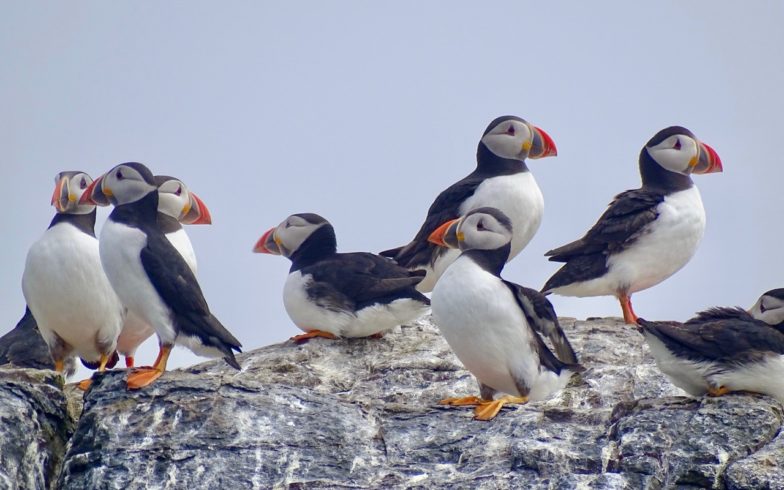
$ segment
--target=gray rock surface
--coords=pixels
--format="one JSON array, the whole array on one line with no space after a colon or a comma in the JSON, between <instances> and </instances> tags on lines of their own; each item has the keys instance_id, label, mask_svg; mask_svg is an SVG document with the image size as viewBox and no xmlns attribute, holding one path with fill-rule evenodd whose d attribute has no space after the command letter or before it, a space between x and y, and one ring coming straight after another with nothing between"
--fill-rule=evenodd
<instances>
[{"instance_id":1,"label":"gray rock surface","mask_svg":"<svg viewBox=\"0 0 784 490\"><path fill-rule=\"evenodd\" d=\"M68 401L63 390L63 378L52 371L7 368L0 370L0 488L41 489L55 488L66 447L76 425L76 420L68 408Z\"/></svg>"},{"instance_id":2,"label":"gray rock surface","mask_svg":"<svg viewBox=\"0 0 784 490\"><path fill-rule=\"evenodd\" d=\"M602 489L675 488L784 489L784 409L778 401L761 395L737 394L719 398L689 399L669 383L656 368L639 333L614 319L563 320L564 327L587 370L561 393L547 401L507 408L492 422L473 421L470 408L438 407L441 397L476 394L477 386L427 320L395 331L379 340L332 341L317 339L301 346L286 342L239 356L244 369L237 373L219 360L168 373L154 385L138 392L126 391L123 370L100 376L85 397L82 416L76 424L81 393L62 385L62 379L49 371L0 368L0 488L126 489L263 488L464 488Z\"/></svg>"},{"instance_id":3,"label":"gray rock surface","mask_svg":"<svg viewBox=\"0 0 784 490\"><path fill-rule=\"evenodd\" d=\"M101 377L85 398L84 411L67 451L59 483L65 489L100 488L543 488L784 488L784 448L782 404L766 396L745 394L697 400L686 398L659 373L639 333L615 319L563 320L564 326L587 371L551 400L506 409L492 422L473 421L470 408L438 407L440 398L477 393L475 381L460 365L434 327L425 321L394 331L380 340L315 340L300 346L288 343L269 346L241 356L242 372L236 372L219 360L168 373L154 385L138 392L127 392L122 370Z\"/></svg>"}]
</instances>

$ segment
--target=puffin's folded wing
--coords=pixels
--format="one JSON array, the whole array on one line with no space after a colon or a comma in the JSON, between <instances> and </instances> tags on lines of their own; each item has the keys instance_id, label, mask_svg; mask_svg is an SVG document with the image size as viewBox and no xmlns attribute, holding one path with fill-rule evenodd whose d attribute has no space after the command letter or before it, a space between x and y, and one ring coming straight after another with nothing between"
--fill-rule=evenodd
<instances>
[{"instance_id":1,"label":"puffin's folded wing","mask_svg":"<svg viewBox=\"0 0 784 490\"><path fill-rule=\"evenodd\" d=\"M613 253L621 250L630 244L644 227L654 221L658 215L656 208L664 199L664 194L641 189L636 189L623 192L615 197L605 212L583 238L549 251L544 255L549 257L549 261L566 262L575 257L599 253Z\"/></svg>"},{"instance_id":2,"label":"puffin's folded wing","mask_svg":"<svg viewBox=\"0 0 784 490\"><path fill-rule=\"evenodd\" d=\"M555 311L549 300L541 293L533 289L521 286L507 281L503 281L514 295L517 302L521 308L529 324L536 332L547 337L552 343L556 355L560 361L566 364L577 365L578 361L576 354L560 325Z\"/></svg>"},{"instance_id":3,"label":"puffin's folded wing","mask_svg":"<svg viewBox=\"0 0 784 490\"><path fill-rule=\"evenodd\" d=\"M447 250L428 242L428 238L439 226L448 221L460 217L460 205L475 192L482 179L470 175L441 192L430 207L424 222L412 241L407 245L381 252L380 255L394 259L401 266L410 268L432 264L437 253L442 253Z\"/></svg>"},{"instance_id":4,"label":"puffin's folded wing","mask_svg":"<svg viewBox=\"0 0 784 490\"><path fill-rule=\"evenodd\" d=\"M149 234L147 245L141 252L141 261L144 269L154 287L164 302L172 311L178 326L184 333L197 336L211 345L220 349L229 357L233 359L232 349L240 351L241 344L211 313L197 280L185 261L171 243L161 234Z\"/></svg>"}]
</instances>

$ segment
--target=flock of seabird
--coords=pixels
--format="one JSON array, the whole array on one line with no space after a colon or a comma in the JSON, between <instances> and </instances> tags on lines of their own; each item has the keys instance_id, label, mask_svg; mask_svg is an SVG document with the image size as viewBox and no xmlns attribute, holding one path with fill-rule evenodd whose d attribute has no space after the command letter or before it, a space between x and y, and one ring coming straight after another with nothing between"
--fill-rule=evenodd
<instances>
[{"instance_id":1,"label":"flock of seabird","mask_svg":"<svg viewBox=\"0 0 784 490\"><path fill-rule=\"evenodd\" d=\"M705 209L691 175L723 171L719 154L684 127L672 126L659 131L643 147L638 158L642 187L617 194L599 220L580 239L549 251L546 256L562 265L539 291L502 279L503 267L526 247L541 223L544 200L526 160L557 156L556 144L545 131L518 117L504 116L491 121L478 143L476 169L436 196L419 231L408 244L379 253L338 253L335 229L325 218L313 213L293 214L261 236L252 251L285 256L292 264L282 292L285 310L304 334L292 337L298 343L316 337L377 337L432 310L433 320L457 356L478 381L480 395L444 399L441 404L473 406L476 419L491 420L504 405L545 399L560 390L583 369L546 295L587 296L613 295L619 300L624 320L640 329L660 368L674 384L696 397L744 390L765 393L784 401L784 288L766 292L751 309L713 307L685 323L647 321L634 314L631 295L658 284L682 268L695 253L705 230ZM223 357L232 368L242 368L235 356L242 345L211 312L196 278L196 258L182 224L209 224L212 220L205 204L177 178L155 175L141 163L121 163L94 180L79 170L59 173L51 201L57 211L46 232L29 249L21 285L28 308L18 327L0 340L0 359L16 363L26 355L21 347L36 324L58 372L72 374L76 356L87 366L102 372L125 357L128 389L142 389L164 373L172 347L178 343L204 356ZM152 366L135 367L135 348L155 333L161 349ZM96 206L114 205L98 239L95 234Z\"/></svg>"}]
</instances>

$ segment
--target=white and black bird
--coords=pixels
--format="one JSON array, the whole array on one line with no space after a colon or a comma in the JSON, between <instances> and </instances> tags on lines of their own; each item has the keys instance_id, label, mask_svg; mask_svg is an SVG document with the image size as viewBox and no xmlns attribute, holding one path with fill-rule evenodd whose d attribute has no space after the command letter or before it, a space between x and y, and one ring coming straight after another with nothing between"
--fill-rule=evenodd
<instances>
[{"instance_id":1,"label":"white and black bird","mask_svg":"<svg viewBox=\"0 0 784 490\"><path fill-rule=\"evenodd\" d=\"M747 391L767 394L784 402L784 289L774 289L763 294L754 306L747 312L741 308L712 308L702 312L685 323L647 321L641 318L638 322L659 368L675 385L694 396L712 395L717 396L736 391Z\"/></svg>"},{"instance_id":2,"label":"white and black bird","mask_svg":"<svg viewBox=\"0 0 784 490\"><path fill-rule=\"evenodd\" d=\"M428 312L430 301L414 287L423 279L424 273L408 270L383 257L366 252L338 253L334 228L325 218L313 213L292 214L279 225L267 231L258 241L252 250L257 253L269 253L288 257L292 263L284 288L283 298L286 310L293 322L306 333L292 338L297 342L314 337L364 337L381 334L390 329L415 319Z\"/></svg>"},{"instance_id":3,"label":"white and black bird","mask_svg":"<svg viewBox=\"0 0 784 490\"><path fill-rule=\"evenodd\" d=\"M43 236L31 246L28 252L22 282L22 288L27 304L50 351L57 371L62 373L69 357L79 356L92 368L96 367L102 372L116 362L115 347L124 317L123 306L114 292L101 265L98 242L94 232L96 210L94 204L80 204L79 200L93 182L89 175L80 171L66 171L58 174L52 200L57 212ZM89 386L89 379L80 386Z\"/></svg>"},{"instance_id":4,"label":"white and black bird","mask_svg":"<svg viewBox=\"0 0 784 490\"><path fill-rule=\"evenodd\" d=\"M440 402L449 405L476 405L476 419L489 420L495 417L504 404L543 400L565 387L572 375L582 369L549 301L538 291L504 280L500 275L508 258L513 232L511 220L500 210L493 208L477 208L456 220L448 221L434 231L429 238L435 244L461 250L461 255L449 266L435 286L431 298L434 321L457 356L469 371L476 377L480 387L480 397L452 398ZM547 337L553 345L555 355L547 346L541 336ZM508 394L495 400L497 392Z\"/></svg>"},{"instance_id":5,"label":"white and black bird","mask_svg":"<svg viewBox=\"0 0 784 490\"><path fill-rule=\"evenodd\" d=\"M639 156L639 167L642 183L641 188L627 191L617 195L595 225L580 239L545 253L549 260L566 263L543 285L542 292L577 297L612 295L619 299L626 324L636 324L636 317L631 304L631 295L660 283L682 268L693 256L702 238L707 220L700 194L690 175L723 171L721 161L717 153L709 146L701 142L687 129L675 125L660 131L645 144Z\"/></svg>"},{"instance_id":6,"label":"white and black bird","mask_svg":"<svg viewBox=\"0 0 784 490\"><path fill-rule=\"evenodd\" d=\"M197 280L184 258L166 237L158 221L158 185L149 169L140 163L133 162L118 165L95 181L84 195L83 201L94 202L95 195L102 193L115 207L103 227L100 237L100 255L102 264L112 286L125 307L154 328L159 338L160 353L153 367L137 369L128 375L128 388L135 389L148 385L161 376L165 370L169 355L175 343L183 345L198 354L213 357L223 357L233 368L240 369L232 351L240 351L241 344L210 311Z\"/></svg>"},{"instance_id":7,"label":"white and black bird","mask_svg":"<svg viewBox=\"0 0 784 490\"><path fill-rule=\"evenodd\" d=\"M423 292L430 292L443 272L459 255L458 251L436 246L428 242L428 237L440 225L446 221L460 217L473 209L486 206L498 208L510 218L514 229L509 257L509 261L520 253L533 237L540 226L544 205L542 193L527 166L526 159L535 159L557 155L557 149L551 137L541 129L516 116L502 116L492 121L486 129L478 145L476 169L467 176L441 192L429 208L425 221L412 241L405 246L380 252L382 256L392 258L400 265L409 269L426 271L426 277L416 288Z\"/></svg>"},{"instance_id":8,"label":"white and black bird","mask_svg":"<svg viewBox=\"0 0 784 490\"><path fill-rule=\"evenodd\" d=\"M170 176L156 175L154 178L158 188L159 199L157 220L160 229L185 260L188 266L195 275L197 271L197 265L196 256L189 238L182 224L211 224L211 216L204 202L180 180ZM133 367L135 363L135 352L141 344L155 333L154 328L134 313L129 311L117 342L117 352L124 356L126 367ZM100 192L96 192L91 198L99 205L109 205L110 201Z\"/></svg>"}]
</instances>

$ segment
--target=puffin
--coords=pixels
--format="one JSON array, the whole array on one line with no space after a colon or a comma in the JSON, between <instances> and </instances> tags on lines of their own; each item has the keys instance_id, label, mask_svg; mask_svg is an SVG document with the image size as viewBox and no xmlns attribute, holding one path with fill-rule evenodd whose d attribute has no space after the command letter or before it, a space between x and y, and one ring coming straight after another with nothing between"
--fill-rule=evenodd
<instances>
[{"instance_id":1,"label":"puffin","mask_svg":"<svg viewBox=\"0 0 784 490\"><path fill-rule=\"evenodd\" d=\"M430 235L429 240L439 246L459 249L462 253L446 270L432 291L432 311L434 321L458 358L477 379L481 395L441 400L441 405L475 405L475 419L492 420L505 404L518 404L545 399L565 387L573 375L583 370L572 347L562 329L552 305L541 292L502 279L501 273L508 259L514 234L512 220L497 208L483 207L469 211L461 218L445 222ZM545 343L543 336L552 343L554 354ZM506 395L495 398L499 392Z\"/></svg>"},{"instance_id":2,"label":"puffin","mask_svg":"<svg viewBox=\"0 0 784 490\"><path fill-rule=\"evenodd\" d=\"M28 306L23 315L14 328L0 338L0 366L8 364L19 368L47 369L53 370L55 366L48 346L41 335L36 322ZM77 371L74 357L64 359L63 373L66 378L71 376Z\"/></svg>"},{"instance_id":3,"label":"puffin","mask_svg":"<svg viewBox=\"0 0 784 490\"><path fill-rule=\"evenodd\" d=\"M737 391L746 391L767 394L784 403L784 287L765 292L748 312L741 308L716 307L701 312L685 323L647 321L639 317L638 324L661 371L677 386L693 396L698 397L705 395L718 396Z\"/></svg>"},{"instance_id":4,"label":"puffin","mask_svg":"<svg viewBox=\"0 0 784 490\"><path fill-rule=\"evenodd\" d=\"M183 257L167 238L158 221L159 192L157 183L151 171L141 163L131 162L118 165L94 181L80 200L95 204L95 196L101 194L113 204L114 208L101 231L99 246L101 262L111 285L128 311L153 327L159 338L160 352L153 366L134 369L127 377L128 389L139 389L152 383L164 373L171 350L175 344L181 344L198 354L210 357L223 357L229 365L239 370L240 366L234 355L234 351L241 352L241 344L211 312L193 272Z\"/></svg>"},{"instance_id":5,"label":"puffin","mask_svg":"<svg viewBox=\"0 0 784 490\"><path fill-rule=\"evenodd\" d=\"M519 117L509 115L496 118L486 128L478 144L476 157L477 165L473 172L441 192L429 208L424 222L412 241L404 246L380 252L382 256L394 259L398 264L412 270L425 270L426 277L416 288L422 292L430 292L443 272L459 255L458 251L436 246L429 242L428 238L436 228L447 220L456 219L473 209L486 206L499 208L510 218L515 231L512 238L509 261L521 252L533 237L540 226L544 205L542 193L526 164L526 160L557 156L557 150L553 139L541 129Z\"/></svg>"},{"instance_id":6,"label":"puffin","mask_svg":"<svg viewBox=\"0 0 784 490\"><path fill-rule=\"evenodd\" d=\"M22 279L22 290L27 304L44 340L47 344L57 372L63 373L73 355L82 358L87 366L103 372L117 361L115 349L124 318L124 308L111 286L101 264L98 241L95 236L96 205L79 201L94 182L87 173L80 171L64 171L57 174L51 202L57 211L47 230L29 249ZM90 379L80 382L79 387L86 390L90 384Z\"/></svg>"},{"instance_id":7,"label":"puffin","mask_svg":"<svg viewBox=\"0 0 784 490\"><path fill-rule=\"evenodd\" d=\"M292 337L293 342L301 342L316 337L333 339L339 337L380 337L384 332L422 316L429 310L430 300L417 290L416 285L424 278L424 273L406 269L383 257L368 252L338 253L334 228L325 218L313 213L297 213L289 216L277 226L266 231L253 248L253 252L281 255L291 259L291 267L283 291L284 306L292 321L306 333Z\"/></svg>"},{"instance_id":8,"label":"puffin","mask_svg":"<svg viewBox=\"0 0 784 490\"><path fill-rule=\"evenodd\" d=\"M197 271L197 260L190 239L181 224L211 224L211 216L204 202L179 179L164 175L155 175L154 179L158 188L159 199L157 220L161 230L183 258L188 266L195 275ZM143 342L155 333L154 328L132 312L129 311L117 342L117 351L124 357L126 367L135 367L135 351ZM110 205L110 200L98 192L91 197L99 205Z\"/></svg>"},{"instance_id":9,"label":"puffin","mask_svg":"<svg viewBox=\"0 0 784 490\"><path fill-rule=\"evenodd\" d=\"M714 149L697 139L692 132L682 126L671 126L656 133L643 147L639 156L639 168L642 184L640 188L626 191L617 195L593 227L580 239L549 251L545 254L551 261L565 263L544 285L542 293L579 297L613 295L619 300L625 322L632 325L636 324L637 317L632 308L631 297L633 293L647 289L665 280L683 267L694 255L704 233L706 217L699 190L694 184L691 175L721 172L723 168L718 154Z\"/></svg>"}]
</instances>

